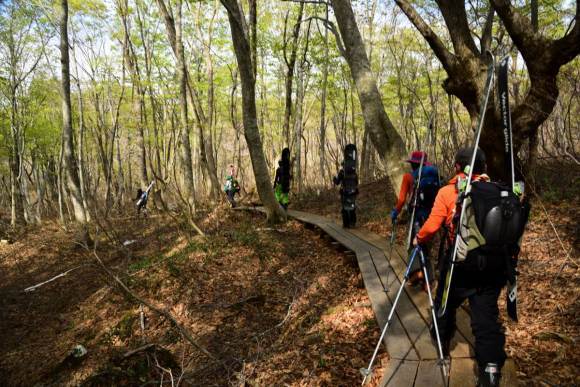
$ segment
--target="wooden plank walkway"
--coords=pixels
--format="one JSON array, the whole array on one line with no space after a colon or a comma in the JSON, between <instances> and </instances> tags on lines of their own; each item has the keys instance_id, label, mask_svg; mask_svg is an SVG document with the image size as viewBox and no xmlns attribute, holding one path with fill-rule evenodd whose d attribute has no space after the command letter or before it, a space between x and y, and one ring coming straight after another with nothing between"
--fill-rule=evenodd
<instances>
[{"instance_id":1,"label":"wooden plank walkway","mask_svg":"<svg viewBox=\"0 0 580 387\"><path fill-rule=\"evenodd\" d=\"M474 338L471 332L469 315L464 308L458 309L457 320L457 333L452 341L450 353L450 375L445 378L437 361L438 357L436 349L431 341L429 330L431 315L427 294L420 290L405 286L400 298L391 324L384 340L390 359L379 386L474 386ZM379 235L363 229L345 229L329 218L301 211L289 210L287 215L301 222L316 227L356 255L362 277L378 323L381 329L385 326L389 312L404 275L407 263L406 251L401 246L395 246L391 249L387 240ZM517 385L515 364L509 359L503 370L502 386L513 386ZM256 210L264 211L257 206Z\"/></svg>"}]
</instances>

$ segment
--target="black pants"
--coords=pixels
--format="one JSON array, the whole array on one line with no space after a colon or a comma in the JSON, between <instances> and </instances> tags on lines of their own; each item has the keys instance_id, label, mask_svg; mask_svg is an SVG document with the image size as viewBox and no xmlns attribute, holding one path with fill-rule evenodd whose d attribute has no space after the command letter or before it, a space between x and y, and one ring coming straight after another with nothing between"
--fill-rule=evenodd
<instances>
[{"instance_id":1,"label":"black pants","mask_svg":"<svg viewBox=\"0 0 580 387\"><path fill-rule=\"evenodd\" d=\"M507 357L504 350L505 338L501 324L498 320L499 311L497 301L505 281L498 280L498 272L493 273L465 271L457 265L454 270L451 289L449 293L447 309L445 315L437 320L442 341L451 340L456 330L456 309L468 298L471 312L471 326L475 341L475 351L476 359L480 367L484 367L488 363L497 363L501 369ZM434 306L438 309L441 304L446 272L448 270L442 270Z\"/></svg>"},{"instance_id":2,"label":"black pants","mask_svg":"<svg viewBox=\"0 0 580 387\"><path fill-rule=\"evenodd\" d=\"M346 228L355 227L356 223L356 208L355 201L356 195L347 195L341 192L341 198L343 226Z\"/></svg>"},{"instance_id":3,"label":"black pants","mask_svg":"<svg viewBox=\"0 0 580 387\"><path fill-rule=\"evenodd\" d=\"M236 191L234 190L230 190L226 191L227 198L232 208L236 207L235 197Z\"/></svg>"}]
</instances>

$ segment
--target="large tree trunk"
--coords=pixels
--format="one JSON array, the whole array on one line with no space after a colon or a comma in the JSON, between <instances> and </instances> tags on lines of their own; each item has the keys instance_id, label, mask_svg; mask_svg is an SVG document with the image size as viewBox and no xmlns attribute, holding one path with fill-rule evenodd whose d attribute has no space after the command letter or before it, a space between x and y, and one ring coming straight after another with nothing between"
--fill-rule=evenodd
<instances>
[{"instance_id":1,"label":"large tree trunk","mask_svg":"<svg viewBox=\"0 0 580 387\"><path fill-rule=\"evenodd\" d=\"M81 224L86 225L87 219L81 192L74 148L71 107L70 82L69 56L68 33L68 4L67 0L61 0L62 13L61 17L60 30L61 33L60 40L61 64L62 68L62 78L61 82L63 102L62 106L63 112L63 158L66 175L67 186L73 206L75 220ZM87 233L84 238L88 237Z\"/></svg>"},{"instance_id":2,"label":"large tree trunk","mask_svg":"<svg viewBox=\"0 0 580 387\"><path fill-rule=\"evenodd\" d=\"M251 50L248 29L239 4L236 0L220 0L228 12L232 38L239 69L242 86L242 98L244 133L249 150L259 196L267 211L268 219L273 222L281 221L286 219L286 215L276 200L274 195L266 162L263 151L262 142L258 128L255 95L255 78L251 56Z\"/></svg>"},{"instance_id":3,"label":"large tree trunk","mask_svg":"<svg viewBox=\"0 0 580 387\"><path fill-rule=\"evenodd\" d=\"M355 83L365 123L365 127L385 167L393 190L398 190L404 174L406 170L404 162L406 152L403 140L397 132L385 111L379 91L365 50L365 46L358 28L351 4L349 0L332 0L332 4L344 46L343 52Z\"/></svg>"},{"instance_id":4,"label":"large tree trunk","mask_svg":"<svg viewBox=\"0 0 580 387\"><path fill-rule=\"evenodd\" d=\"M486 70L488 60L484 52L490 47L494 10L498 14L511 38L524 59L530 79L530 88L522 102L512 107L512 123L514 150L515 156L526 141L534 141L539 127L548 117L554 108L558 96L557 75L561 67L573 59L580 51L580 23L575 23L574 27L562 38L553 40L544 37L534 32L534 27L528 18L524 17L511 4L509 0L491 0L491 6L481 36L481 46L477 47L473 39L463 0L437 0L452 42L453 52L449 51L440 39L406 0L396 0L397 4L422 35L442 64L449 77L442 84L447 93L457 96L468 111L473 125L477 120L484 86ZM490 103L484 122L481 145L488 155L488 169L497 178L507 180L503 151L499 112ZM576 2L576 19L580 18L580 3Z\"/></svg>"}]
</instances>

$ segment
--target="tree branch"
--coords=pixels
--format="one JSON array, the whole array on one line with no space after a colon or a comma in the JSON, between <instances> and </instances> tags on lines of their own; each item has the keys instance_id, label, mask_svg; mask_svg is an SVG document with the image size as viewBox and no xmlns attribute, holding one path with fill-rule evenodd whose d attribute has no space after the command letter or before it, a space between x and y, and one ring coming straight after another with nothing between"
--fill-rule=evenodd
<instances>
[{"instance_id":1,"label":"tree branch","mask_svg":"<svg viewBox=\"0 0 580 387\"><path fill-rule=\"evenodd\" d=\"M445 69L448 74L453 72L456 62L456 58L445 46L441 40L425 22L412 6L411 6L407 0L395 0L395 2L421 34L427 42Z\"/></svg>"},{"instance_id":2,"label":"tree branch","mask_svg":"<svg viewBox=\"0 0 580 387\"><path fill-rule=\"evenodd\" d=\"M580 52L580 1L576 0L576 14L574 20L574 27L561 38L554 41L551 48L552 52L552 56L554 59L560 66L574 59Z\"/></svg>"},{"instance_id":3,"label":"tree branch","mask_svg":"<svg viewBox=\"0 0 580 387\"><path fill-rule=\"evenodd\" d=\"M488 51L491 43L492 33L493 21L495 12L494 8L490 5L487 16L485 25L483 29L482 34L480 45L480 50L482 54Z\"/></svg>"},{"instance_id":4,"label":"tree branch","mask_svg":"<svg viewBox=\"0 0 580 387\"><path fill-rule=\"evenodd\" d=\"M436 0L444 19L451 38L454 49L456 55L462 57L467 57L470 53L479 57L480 53L471 35L471 31L468 23L464 0Z\"/></svg>"},{"instance_id":5,"label":"tree branch","mask_svg":"<svg viewBox=\"0 0 580 387\"><path fill-rule=\"evenodd\" d=\"M523 16L516 10L512 7L509 0L490 0L491 4L501 19L511 38L528 64L533 62L536 57L538 48L542 45L546 45L546 41L535 34L531 23L528 18Z\"/></svg>"},{"instance_id":6,"label":"tree branch","mask_svg":"<svg viewBox=\"0 0 580 387\"><path fill-rule=\"evenodd\" d=\"M341 55L346 58L345 49L343 44L342 39L334 23L327 19L317 16L312 16L302 20L301 23L307 22L311 20L321 20L324 25L335 37L336 43L337 43L337 47Z\"/></svg>"}]
</instances>

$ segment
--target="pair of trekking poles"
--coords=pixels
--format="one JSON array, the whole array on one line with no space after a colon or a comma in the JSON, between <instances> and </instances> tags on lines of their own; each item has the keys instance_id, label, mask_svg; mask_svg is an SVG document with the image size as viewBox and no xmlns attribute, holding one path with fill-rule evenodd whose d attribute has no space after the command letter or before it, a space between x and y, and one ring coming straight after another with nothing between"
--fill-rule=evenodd
<instances>
[{"instance_id":1,"label":"pair of trekking poles","mask_svg":"<svg viewBox=\"0 0 580 387\"><path fill-rule=\"evenodd\" d=\"M404 275L390 310L387 320L376 345L371 359L367 368L361 368L360 371L364 377L362 383L363 386L372 374L372 366L375 360L382 342L390 325L403 290L410 277L411 270L416 259L419 259L420 269L423 273L426 283L429 284L430 282L426 258L421 246L417 245L412 249ZM442 368L444 377L448 374L443 353L439 330L436 317L434 304L430 286L428 284L427 289L427 294L429 299L431 314L435 331L439 361ZM396 222L393 220L390 241L390 255L391 255L395 240ZM411 219L411 230L413 226L413 219ZM387 287L388 285L388 277L387 279ZM388 289L383 290L388 291Z\"/></svg>"},{"instance_id":2,"label":"pair of trekking poles","mask_svg":"<svg viewBox=\"0 0 580 387\"><path fill-rule=\"evenodd\" d=\"M486 83L480 106L480 110L472 156L469 168L466 187L464 192L459 193L458 202L461 206L461 211L458 225L461 223L465 214L465 207L464 202L471 189L471 182L473 175L473 171L480 139L486 110L494 77L495 63L495 58L491 52L487 51L491 58L491 63L488 68ZM408 281L412 265L417 256L419 256L421 269L425 277L425 281L429 284L429 278L425 256L420 246L416 245L412 250L404 276L388 316L387 321L382 331L369 364L367 368L359 369L364 377L362 384L366 383L368 377L372 375L372 366L377 356L380 345L384 338L393 316L401 294L406 282ZM450 268L447 273L445 281L443 295L440 308L436 316L431 290L429 285L427 287L432 319L435 331L440 365L443 373L444 378L448 376L448 372L442 349L441 340L437 321L437 317L442 317L446 312L448 297L451 285L451 282L458 250L458 237L456 234L453 252L451 257ZM511 136L511 122L509 122L510 129L509 138L507 140L510 152L512 173L512 186L513 184L513 148ZM415 206L412 214L407 246L410 246L412 231L414 224ZM395 223L393 220L393 224L390 242L390 246L391 254L395 236ZM421 176L421 171L424 161L422 157L419 173L419 181ZM507 67L508 56L502 60L502 64ZM458 232L459 227L456 227L455 233ZM511 121L508 113L507 120Z\"/></svg>"}]
</instances>

